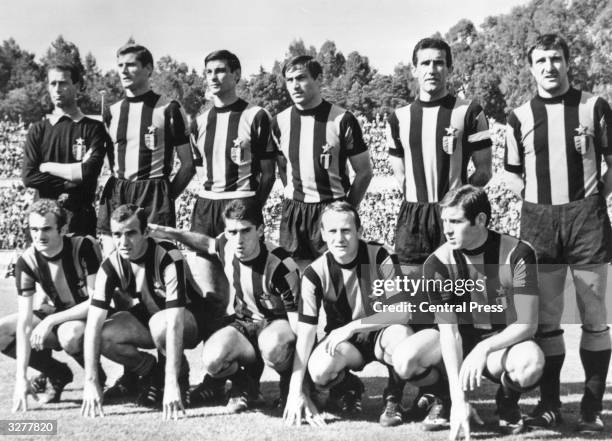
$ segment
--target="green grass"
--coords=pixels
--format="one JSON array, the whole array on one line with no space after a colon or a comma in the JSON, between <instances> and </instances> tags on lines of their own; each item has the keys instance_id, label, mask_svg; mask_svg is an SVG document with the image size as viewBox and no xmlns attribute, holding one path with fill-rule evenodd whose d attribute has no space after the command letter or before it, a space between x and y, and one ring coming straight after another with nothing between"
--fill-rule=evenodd
<instances>
[{"instance_id":1,"label":"green grass","mask_svg":"<svg viewBox=\"0 0 612 441\"><path fill-rule=\"evenodd\" d=\"M296 428L285 428L280 417L280 411L266 408L240 415L226 415L223 407L207 407L187 410L187 417L175 422L161 421L161 413L131 405L119 405L105 406L105 419L84 419L79 415L83 375L82 370L62 353L55 353L57 357L68 362L75 373L75 381L69 384L59 404L39 406L31 400L32 410L25 414L10 413L15 364L12 359L0 355L0 419L58 419L58 435L51 439L87 440L118 440L122 439L150 441L163 440L275 440L279 439L304 440L350 440L369 441L380 440L446 440L449 432L423 433L417 423L408 423L396 428L384 429L377 424L381 403L381 394L385 384L386 369L378 363L370 364L361 374L367 387L363 402L364 412L359 420L343 421L331 415L326 428L311 428L307 426ZM516 437L502 438L527 440L538 439L580 439L571 431L578 417L578 408L581 395L583 373L578 356L579 326L566 326L566 341L568 353L562 375L563 413L566 423L557 431L535 431ZM486 423L485 427L476 429L473 435L475 439L503 439L495 432L494 397L495 386L485 381L485 385L473 400ZM1 314L15 312L16 298L13 279L0 281ZM262 391L269 404L277 395L277 375L267 369L263 376ZM200 347L186 353L191 366L191 384L195 385L202 377ZM612 439L612 392L609 387L605 399L603 416L609 430L594 439ZM111 382L120 374L119 366L104 360L103 364ZM536 403L536 392L531 392L522 401L524 411L529 411ZM415 389L407 386L403 403L408 406L414 395ZM29 438L21 436L12 438L24 440Z\"/></svg>"}]
</instances>

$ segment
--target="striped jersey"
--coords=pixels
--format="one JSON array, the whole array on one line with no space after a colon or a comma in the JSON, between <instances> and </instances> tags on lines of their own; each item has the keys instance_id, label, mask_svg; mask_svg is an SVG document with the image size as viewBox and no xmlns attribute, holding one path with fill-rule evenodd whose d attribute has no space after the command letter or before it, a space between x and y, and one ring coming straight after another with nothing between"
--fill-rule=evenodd
<instances>
[{"instance_id":1,"label":"striped jersey","mask_svg":"<svg viewBox=\"0 0 612 441\"><path fill-rule=\"evenodd\" d=\"M375 314L373 303L380 298L373 290L373 281L378 280L388 280L401 276L401 270L396 256L388 252L382 245L374 243L368 243L359 240L358 253L354 261L348 264L341 264L336 261L329 250L314 261L306 268L302 277L302 285L298 305L299 321L314 325L318 324L320 306L323 305L327 320L325 332L328 333L355 320ZM396 293L392 291L391 296Z\"/></svg>"},{"instance_id":2,"label":"striped jersey","mask_svg":"<svg viewBox=\"0 0 612 441\"><path fill-rule=\"evenodd\" d=\"M491 143L487 119L480 105L475 102L462 99L449 94L439 100L428 102L418 100L406 106L396 109L388 119L386 131L388 154L403 159L405 167L405 183L404 194L407 202L439 202L448 191L468 183L467 166L473 151L491 147Z\"/></svg>"},{"instance_id":3,"label":"striped jersey","mask_svg":"<svg viewBox=\"0 0 612 441\"><path fill-rule=\"evenodd\" d=\"M324 100L320 105L313 109L301 110L292 106L278 114L272 121L272 135L277 147L286 160L286 171L287 181L284 192L285 198L308 203L325 202L345 198L350 188L349 176L347 170L347 158L367 151L360 126L353 114Z\"/></svg>"},{"instance_id":4,"label":"striped jersey","mask_svg":"<svg viewBox=\"0 0 612 441\"><path fill-rule=\"evenodd\" d=\"M115 249L102 263L96 279L96 288L90 305L109 310L111 299L117 309L126 310L142 303L151 316L163 309L177 307L184 307L191 303L191 299L202 296L201 292L194 281L182 254L172 242L147 238L147 249L143 256L136 260L128 260L121 257Z\"/></svg>"},{"instance_id":5,"label":"striped jersey","mask_svg":"<svg viewBox=\"0 0 612 441\"><path fill-rule=\"evenodd\" d=\"M216 238L214 252L222 262L230 287L230 301L228 307L228 315L236 314L239 318L256 321L266 319L287 318L287 312L297 312L296 303L300 288L298 267L287 251L280 247L260 242L261 253L255 258L249 261L241 261L235 255L233 249L227 240L224 233Z\"/></svg>"},{"instance_id":6,"label":"striped jersey","mask_svg":"<svg viewBox=\"0 0 612 441\"><path fill-rule=\"evenodd\" d=\"M536 252L526 243L514 237L489 230L486 242L475 250L454 250L447 242L439 248L424 262L424 280L429 281L427 291L430 303L436 305L446 304L453 305L463 305L464 310L457 313L458 323L462 325L469 325L478 330L499 330L516 321L517 313L514 303L514 295L539 295L538 286ZM483 308L470 307L470 302L474 302Z\"/></svg>"},{"instance_id":7,"label":"striped jersey","mask_svg":"<svg viewBox=\"0 0 612 441\"><path fill-rule=\"evenodd\" d=\"M197 167L198 175L203 185L199 192L199 196L211 199L228 199L254 196L259 184L260 164L261 159L276 159L276 152L269 143L270 133L270 117L264 109L240 99L227 107L214 107L206 111L193 120L191 130L191 138L192 147L197 150L202 159L202 165Z\"/></svg>"},{"instance_id":8,"label":"striped jersey","mask_svg":"<svg viewBox=\"0 0 612 441\"><path fill-rule=\"evenodd\" d=\"M131 181L160 178L168 178L172 170L174 154L174 148L189 143L186 117L179 103L150 91L144 94L136 97L127 97L111 106L105 118L106 124L114 146L111 158L113 172L119 178Z\"/></svg>"},{"instance_id":9,"label":"striped jersey","mask_svg":"<svg viewBox=\"0 0 612 441\"><path fill-rule=\"evenodd\" d=\"M63 249L56 256L48 257L37 251L33 245L26 249L17 261L15 271L17 294L23 296L31 296L35 294L37 283L48 299L58 312L68 309L88 299L87 282L87 276L97 274L102 258L100 246L92 236L63 236Z\"/></svg>"},{"instance_id":10,"label":"striped jersey","mask_svg":"<svg viewBox=\"0 0 612 441\"><path fill-rule=\"evenodd\" d=\"M608 103L601 98L585 92L570 88L567 93L559 97L549 98L536 97L512 111L507 120L506 146L504 161L506 171L524 175L525 186L523 192L524 200L533 203L552 205L563 204L585 198L599 192L601 173L600 167L602 155L612 155L612 112Z\"/></svg>"}]
</instances>

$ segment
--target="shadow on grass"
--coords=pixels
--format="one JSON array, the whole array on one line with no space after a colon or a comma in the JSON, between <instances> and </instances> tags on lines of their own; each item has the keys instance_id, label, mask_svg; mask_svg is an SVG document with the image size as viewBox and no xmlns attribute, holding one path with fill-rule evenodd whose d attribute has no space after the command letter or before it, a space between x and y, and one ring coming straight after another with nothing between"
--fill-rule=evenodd
<instances>
[{"instance_id":1,"label":"shadow on grass","mask_svg":"<svg viewBox=\"0 0 612 441\"><path fill-rule=\"evenodd\" d=\"M565 421L553 430L534 430L521 436L527 439L570 439L583 438L608 440L612 438L612 399L608 398L612 390L607 388L608 397L604 398L602 416L606 429L603 433L592 435L583 435L576 432L575 427L580 415L580 402L584 386L582 382L561 384L562 413ZM495 413L495 402L494 398L498 385L487 380L483 380L481 387L473 393L470 399L474 404L485 422L484 426L473 425L473 439L484 439L500 437L497 427L497 417ZM382 392L386 385L388 379L381 377L361 377L366 389L362 398L363 411L357 418L344 418L339 415L325 413L327 425L346 421L377 422L383 407ZM257 410L271 417L281 418L283 409L271 407L271 403L278 397L278 382L262 382L261 390L268 405ZM533 410L539 397L538 389L525 393L520 402L523 413L528 414ZM417 388L409 385L405 388L402 404L404 408L409 408L417 393ZM413 425L419 425L414 422L407 422Z\"/></svg>"}]
</instances>

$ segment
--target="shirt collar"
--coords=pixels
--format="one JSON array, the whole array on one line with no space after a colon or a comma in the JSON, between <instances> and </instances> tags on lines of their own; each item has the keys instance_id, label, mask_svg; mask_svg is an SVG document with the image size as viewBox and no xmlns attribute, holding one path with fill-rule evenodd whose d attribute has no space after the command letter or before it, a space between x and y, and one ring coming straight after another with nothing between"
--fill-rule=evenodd
<instances>
[{"instance_id":1,"label":"shirt collar","mask_svg":"<svg viewBox=\"0 0 612 441\"><path fill-rule=\"evenodd\" d=\"M77 108L77 112L72 115L62 112L55 112L47 115L47 118L51 125L56 125L62 118L66 117L70 119L74 122L77 123L82 120L86 116L81 112L80 108Z\"/></svg>"}]
</instances>

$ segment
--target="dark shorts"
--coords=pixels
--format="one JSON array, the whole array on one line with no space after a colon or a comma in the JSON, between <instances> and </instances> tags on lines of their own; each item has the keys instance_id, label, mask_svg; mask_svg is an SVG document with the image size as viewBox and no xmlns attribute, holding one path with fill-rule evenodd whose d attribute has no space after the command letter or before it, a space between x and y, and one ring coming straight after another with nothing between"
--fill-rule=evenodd
<instances>
[{"instance_id":1,"label":"dark shorts","mask_svg":"<svg viewBox=\"0 0 612 441\"><path fill-rule=\"evenodd\" d=\"M369 332L366 339L362 341L357 341L357 335L355 335L347 341L358 350L362 357L364 361L363 366L359 369L352 369L355 370L360 370L368 364L372 362L377 360L375 353L375 349L377 344L379 344L379 338L382 333L385 330L383 329L375 331ZM328 334L326 334L317 344L317 346L323 344Z\"/></svg>"},{"instance_id":2,"label":"dark shorts","mask_svg":"<svg viewBox=\"0 0 612 441\"><path fill-rule=\"evenodd\" d=\"M198 330L198 338L205 340L209 338L213 333L230 323L229 317L213 308L203 299L191 303L186 307L186 311L190 312L194 317ZM148 330L149 328L149 321L152 315L142 302L126 310L135 318ZM110 310L109 316L118 311L116 310Z\"/></svg>"},{"instance_id":3,"label":"dark shorts","mask_svg":"<svg viewBox=\"0 0 612 441\"><path fill-rule=\"evenodd\" d=\"M295 259L314 260L325 252L327 247L322 239L319 224L319 219L323 209L333 201L318 203L306 203L289 199L283 199L279 245L287 250Z\"/></svg>"},{"instance_id":4,"label":"dark shorts","mask_svg":"<svg viewBox=\"0 0 612 441\"><path fill-rule=\"evenodd\" d=\"M229 325L234 328L244 336L255 350L255 352L259 354L259 347L258 340L259 336L263 330L267 327L270 322L267 320L259 320L257 321L240 319L235 316Z\"/></svg>"},{"instance_id":5,"label":"dark shorts","mask_svg":"<svg viewBox=\"0 0 612 441\"><path fill-rule=\"evenodd\" d=\"M199 233L201 233L213 238L224 232L224 220L223 213L227 205L235 199L221 199L217 200L204 198L197 196L193 209L191 217L191 225L190 230ZM244 198L255 200L255 196L250 198Z\"/></svg>"},{"instance_id":6,"label":"dark shorts","mask_svg":"<svg viewBox=\"0 0 612 441\"><path fill-rule=\"evenodd\" d=\"M92 237L96 237L96 228L97 220L94 207L90 205L85 205L74 210L67 210L69 219L68 224L68 233L73 233L78 236L91 235Z\"/></svg>"},{"instance_id":7,"label":"dark shorts","mask_svg":"<svg viewBox=\"0 0 612 441\"><path fill-rule=\"evenodd\" d=\"M523 202L521 214L521 239L531 244L535 250L539 265L564 264L596 264L609 262L611 255L610 250L612 231L604 199L599 195L593 195L584 199L560 205L546 205Z\"/></svg>"},{"instance_id":8,"label":"dark shorts","mask_svg":"<svg viewBox=\"0 0 612 441\"><path fill-rule=\"evenodd\" d=\"M148 215L148 222L168 226L175 226L175 209L174 202L170 197L170 187L167 179L154 179L131 181L110 177L101 194L97 225L98 231L104 234L110 234L110 218L113 211L121 205L131 203L143 208Z\"/></svg>"},{"instance_id":9,"label":"dark shorts","mask_svg":"<svg viewBox=\"0 0 612 441\"><path fill-rule=\"evenodd\" d=\"M408 202L404 200L401 205L397 220L395 236L395 251L401 264L423 264L427 257L431 254L440 246L445 242L445 238L441 221L439 203Z\"/></svg>"}]
</instances>

